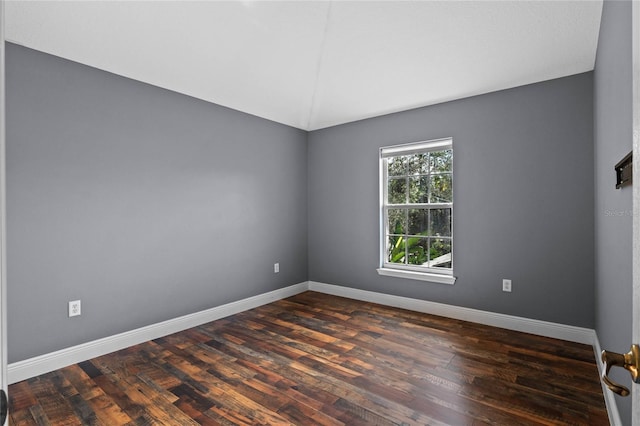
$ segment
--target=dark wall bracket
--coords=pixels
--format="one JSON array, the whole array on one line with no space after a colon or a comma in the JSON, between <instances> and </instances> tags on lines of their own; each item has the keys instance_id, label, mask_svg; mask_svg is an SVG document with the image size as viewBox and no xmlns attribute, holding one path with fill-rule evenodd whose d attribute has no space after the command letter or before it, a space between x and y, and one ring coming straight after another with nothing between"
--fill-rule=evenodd
<instances>
[{"instance_id":1,"label":"dark wall bracket","mask_svg":"<svg viewBox=\"0 0 640 426\"><path fill-rule=\"evenodd\" d=\"M616 177L616 189L619 189L625 186L632 184L632 151L619 162L615 165Z\"/></svg>"}]
</instances>

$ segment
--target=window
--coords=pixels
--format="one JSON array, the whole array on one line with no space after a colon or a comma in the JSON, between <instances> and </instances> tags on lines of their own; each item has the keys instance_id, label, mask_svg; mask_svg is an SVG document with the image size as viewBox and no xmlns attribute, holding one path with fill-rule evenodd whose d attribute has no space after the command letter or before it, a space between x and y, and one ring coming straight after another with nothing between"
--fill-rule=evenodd
<instances>
[{"instance_id":1,"label":"window","mask_svg":"<svg viewBox=\"0 0 640 426\"><path fill-rule=\"evenodd\" d=\"M381 240L381 268L377 271L383 275L397 276L453 284L455 280L453 276L453 161L452 138L380 148Z\"/></svg>"}]
</instances>

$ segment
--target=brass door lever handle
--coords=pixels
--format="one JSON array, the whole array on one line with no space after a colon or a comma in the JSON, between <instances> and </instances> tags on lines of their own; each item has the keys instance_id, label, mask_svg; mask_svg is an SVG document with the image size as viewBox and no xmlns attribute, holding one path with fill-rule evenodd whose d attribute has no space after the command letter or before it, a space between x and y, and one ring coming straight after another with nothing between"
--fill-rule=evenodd
<instances>
[{"instance_id":1,"label":"brass door lever handle","mask_svg":"<svg viewBox=\"0 0 640 426\"><path fill-rule=\"evenodd\" d=\"M622 396L628 396L630 392L628 388L612 381L608 376L611 367L616 366L622 367L629 371L634 382L636 383L640 383L640 346L636 344L633 344L630 351L626 354L622 354L611 352L604 350L602 352L601 358L604 364L604 372L602 376L602 380L610 390Z\"/></svg>"}]
</instances>

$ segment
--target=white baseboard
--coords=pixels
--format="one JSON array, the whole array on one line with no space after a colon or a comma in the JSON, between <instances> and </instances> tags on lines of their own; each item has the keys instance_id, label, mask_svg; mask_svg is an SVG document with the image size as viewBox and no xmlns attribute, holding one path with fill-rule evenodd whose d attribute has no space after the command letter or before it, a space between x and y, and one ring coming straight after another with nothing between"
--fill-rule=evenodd
<instances>
[{"instance_id":1,"label":"white baseboard","mask_svg":"<svg viewBox=\"0 0 640 426\"><path fill-rule=\"evenodd\" d=\"M25 360L9 364L8 369L8 383L11 384L70 365L174 333L244 311L309 290L426 313L519 331L581 343L593 345L595 340L594 330L461 307L433 302L310 281L301 283L206 310L82 344Z\"/></svg>"},{"instance_id":2,"label":"white baseboard","mask_svg":"<svg viewBox=\"0 0 640 426\"><path fill-rule=\"evenodd\" d=\"M611 426L622 426L622 423L615 399L614 393L610 391L602 381L600 381L602 388L609 419ZM593 347L599 374L601 377L604 371L604 366L601 357L601 353L602 351L598 337L596 335L594 340Z\"/></svg>"},{"instance_id":3,"label":"white baseboard","mask_svg":"<svg viewBox=\"0 0 640 426\"><path fill-rule=\"evenodd\" d=\"M104 338L21 361L9 364L8 369L8 383L11 384L77 363L155 339L200 325L301 293L308 289L308 283L304 282L294 285L251 297L192 314L187 315L127 332Z\"/></svg>"},{"instance_id":4,"label":"white baseboard","mask_svg":"<svg viewBox=\"0 0 640 426\"><path fill-rule=\"evenodd\" d=\"M370 302L451 318L518 331L580 343L593 345L595 337L595 331L590 329L537 320L490 312L404 297L309 281L309 290Z\"/></svg>"}]
</instances>

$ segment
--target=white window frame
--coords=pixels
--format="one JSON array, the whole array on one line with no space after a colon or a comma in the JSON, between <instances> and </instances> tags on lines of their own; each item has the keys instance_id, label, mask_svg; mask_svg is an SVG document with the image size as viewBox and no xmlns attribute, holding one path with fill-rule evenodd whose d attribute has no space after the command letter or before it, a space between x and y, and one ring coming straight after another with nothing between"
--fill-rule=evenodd
<instances>
[{"instance_id":1,"label":"white window frame","mask_svg":"<svg viewBox=\"0 0 640 426\"><path fill-rule=\"evenodd\" d=\"M379 174L380 208L379 212L380 224L380 260L377 272L381 275L447 284L454 284L456 279L453 273L453 269L448 269L391 263L387 262L387 218L386 210L399 206L387 203L387 187L388 173L387 158L412 154L453 149L453 138L438 139L384 147L379 149ZM451 230L452 252L453 258L453 201L449 203L437 203L411 204L407 207L428 208L446 207L451 209ZM452 180L453 178L453 164L452 166ZM452 267L454 266L452 258Z\"/></svg>"}]
</instances>

